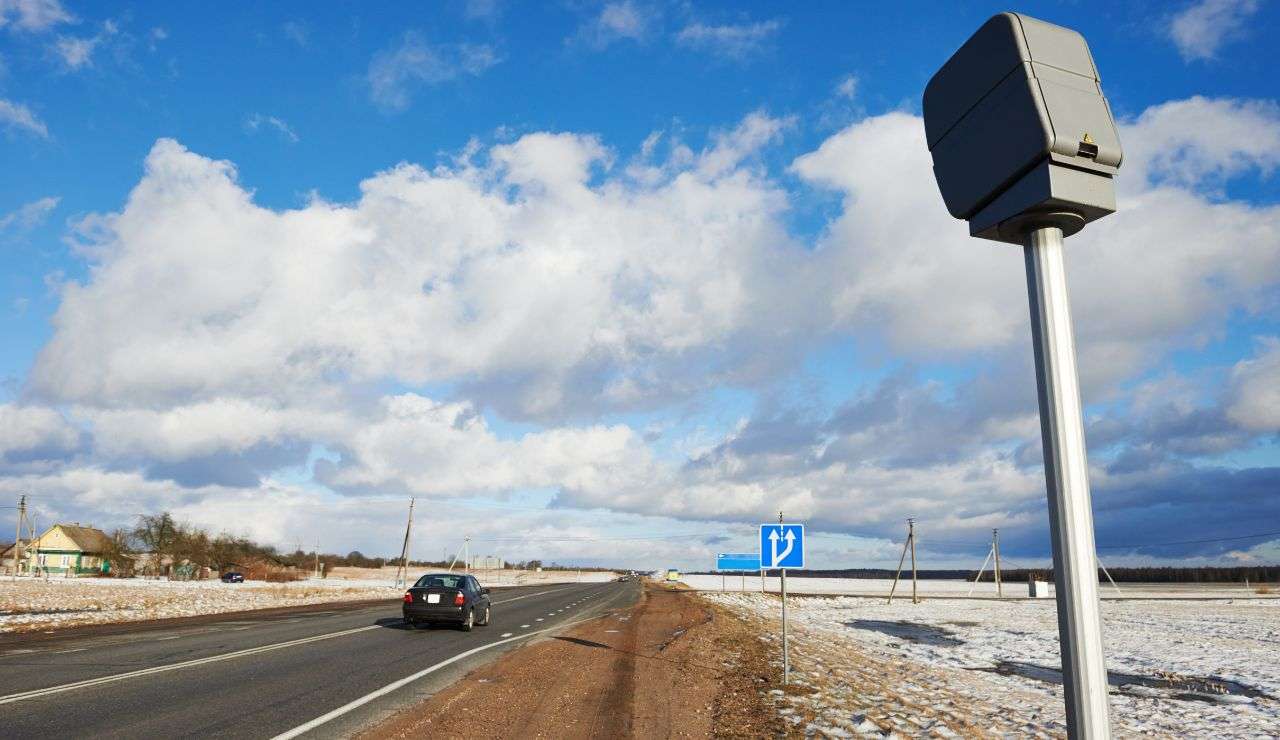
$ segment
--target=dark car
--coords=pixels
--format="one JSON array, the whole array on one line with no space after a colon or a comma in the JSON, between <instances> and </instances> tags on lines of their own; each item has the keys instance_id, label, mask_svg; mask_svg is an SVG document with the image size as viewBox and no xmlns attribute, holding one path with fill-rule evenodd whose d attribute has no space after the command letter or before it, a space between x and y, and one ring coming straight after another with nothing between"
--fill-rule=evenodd
<instances>
[{"instance_id":1,"label":"dark car","mask_svg":"<svg viewBox=\"0 0 1280 740\"><path fill-rule=\"evenodd\" d=\"M452 624L464 631L470 631L474 625L487 626L491 618L491 605L488 588L482 588L473 576L461 574L442 573L423 575L403 596L403 616L406 623L412 626L446 623Z\"/></svg>"},{"instance_id":2,"label":"dark car","mask_svg":"<svg viewBox=\"0 0 1280 740\"><path fill-rule=\"evenodd\" d=\"M225 583L243 583L245 579L243 574L238 572L228 572L220 575L220 580Z\"/></svg>"}]
</instances>

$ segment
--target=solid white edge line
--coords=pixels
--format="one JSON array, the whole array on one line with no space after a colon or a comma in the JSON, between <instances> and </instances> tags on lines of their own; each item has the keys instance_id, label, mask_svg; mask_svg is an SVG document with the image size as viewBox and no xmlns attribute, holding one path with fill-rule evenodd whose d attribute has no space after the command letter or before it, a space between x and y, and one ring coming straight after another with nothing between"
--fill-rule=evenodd
<instances>
[{"instance_id":1,"label":"solid white edge line","mask_svg":"<svg viewBox=\"0 0 1280 740\"><path fill-rule=\"evenodd\" d=\"M275 736L272 740L291 740L376 699L386 695L447 666L483 651L505 644L524 639L536 635L564 629L593 619L587 618L500 640L465 651L411 675L396 681L284 733Z\"/></svg>"}]
</instances>

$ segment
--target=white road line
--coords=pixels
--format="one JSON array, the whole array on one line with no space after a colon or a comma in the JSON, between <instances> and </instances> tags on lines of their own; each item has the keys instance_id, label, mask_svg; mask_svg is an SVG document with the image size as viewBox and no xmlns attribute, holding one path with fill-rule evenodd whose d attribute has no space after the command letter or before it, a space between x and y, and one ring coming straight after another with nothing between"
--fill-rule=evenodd
<instances>
[{"instance_id":1,"label":"white road line","mask_svg":"<svg viewBox=\"0 0 1280 740\"><path fill-rule=\"evenodd\" d=\"M509 633L508 631L508 633L504 633L500 636L504 638L512 636L513 633Z\"/></svg>"},{"instance_id":2,"label":"white road line","mask_svg":"<svg viewBox=\"0 0 1280 740\"><path fill-rule=\"evenodd\" d=\"M569 587L554 589L515 597L499 601L491 602L496 605L499 604L507 603L523 599L555 592L562 590Z\"/></svg>"},{"instance_id":3,"label":"white road line","mask_svg":"<svg viewBox=\"0 0 1280 740\"><path fill-rule=\"evenodd\" d=\"M12 703L133 678L218 662L372 630L381 629L381 624L361 627L217 655L116 674L24 692L0 696L0 705ZM514 597L493 603L500 604L566 589L562 588ZM34 653L34 649L14 649L5 654ZM161 640L174 638L156 638ZM530 625L522 625L525 629ZM241 627L236 629L249 629Z\"/></svg>"},{"instance_id":4,"label":"white road line","mask_svg":"<svg viewBox=\"0 0 1280 740\"><path fill-rule=\"evenodd\" d=\"M530 627L530 625L528 624L522 624L521 627L522 629L526 629Z\"/></svg>"},{"instance_id":5,"label":"white road line","mask_svg":"<svg viewBox=\"0 0 1280 740\"><path fill-rule=\"evenodd\" d=\"M535 621L539 622L544 621L544 618L536 618Z\"/></svg>"},{"instance_id":6,"label":"white road line","mask_svg":"<svg viewBox=\"0 0 1280 740\"><path fill-rule=\"evenodd\" d=\"M35 690L0 696L0 705L12 703L128 679L233 659L294 646L382 628L379 624L362 627L233 652L220 655L169 664L91 679Z\"/></svg>"},{"instance_id":7,"label":"white road line","mask_svg":"<svg viewBox=\"0 0 1280 740\"><path fill-rule=\"evenodd\" d=\"M584 619L578 621L500 640L468 650L385 686L293 729L275 736L272 740L291 740L347 713L445 667L478 653L501 645L539 634L564 629L589 620Z\"/></svg>"}]
</instances>

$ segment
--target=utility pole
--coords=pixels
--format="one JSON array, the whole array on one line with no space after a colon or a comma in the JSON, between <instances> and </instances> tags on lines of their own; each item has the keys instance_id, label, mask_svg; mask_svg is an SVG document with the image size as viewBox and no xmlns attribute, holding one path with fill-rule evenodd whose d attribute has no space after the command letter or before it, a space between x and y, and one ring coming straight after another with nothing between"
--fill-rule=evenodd
<instances>
[{"instance_id":1,"label":"utility pole","mask_svg":"<svg viewBox=\"0 0 1280 740\"><path fill-rule=\"evenodd\" d=\"M998 598L1002 598L1002 586L999 549L998 534L998 529L993 529L993 538L992 549L994 556L994 574L997 590Z\"/></svg>"},{"instance_id":2,"label":"utility pole","mask_svg":"<svg viewBox=\"0 0 1280 740\"><path fill-rule=\"evenodd\" d=\"M464 540L464 571L469 573L471 570L471 565L469 549L469 543L470 537L465 535Z\"/></svg>"},{"instance_id":3,"label":"utility pole","mask_svg":"<svg viewBox=\"0 0 1280 740\"><path fill-rule=\"evenodd\" d=\"M913 579L912 590L912 601L914 605L919 603L917 591L918 578L916 560L916 550L914 536L914 519L909 519L909 539L911 550L912 578Z\"/></svg>"},{"instance_id":4,"label":"utility pole","mask_svg":"<svg viewBox=\"0 0 1280 740\"><path fill-rule=\"evenodd\" d=\"M888 604L892 604L892 599L896 590L908 551L910 552L911 557L913 584L913 603L918 603L916 580L917 579L915 549L914 534L914 519L909 517L908 522L909 527L907 539L904 543L903 551L899 563L888 600Z\"/></svg>"},{"instance_id":5,"label":"utility pole","mask_svg":"<svg viewBox=\"0 0 1280 740\"><path fill-rule=\"evenodd\" d=\"M26 510L26 496L24 493L20 498L17 517L15 542L13 552L13 565L12 580L16 583L21 555L21 532L22 524L25 518Z\"/></svg>"},{"instance_id":6,"label":"utility pole","mask_svg":"<svg viewBox=\"0 0 1280 740\"><path fill-rule=\"evenodd\" d=\"M896 591L896 587L899 581L901 573L910 544L910 533L907 539L905 540L899 563L896 570L894 579L887 602L891 606L893 597Z\"/></svg>"},{"instance_id":7,"label":"utility pole","mask_svg":"<svg viewBox=\"0 0 1280 740\"><path fill-rule=\"evenodd\" d=\"M320 576L319 551L319 544L318 539L315 546L315 562L314 567L315 571L315 575L318 579Z\"/></svg>"},{"instance_id":8,"label":"utility pole","mask_svg":"<svg viewBox=\"0 0 1280 740\"><path fill-rule=\"evenodd\" d=\"M403 584L407 586L408 566L408 561L410 546L410 541L415 499L411 498L404 540L402 545L401 564L397 570L396 579L396 586L401 585L401 569L403 569L404 577Z\"/></svg>"},{"instance_id":9,"label":"utility pole","mask_svg":"<svg viewBox=\"0 0 1280 740\"><path fill-rule=\"evenodd\" d=\"M783 684L786 685L789 681L789 645L788 638L786 576L786 568L780 568L780 589L782 608L782 632L783 654ZM783 512L779 511L779 524L783 524Z\"/></svg>"}]
</instances>

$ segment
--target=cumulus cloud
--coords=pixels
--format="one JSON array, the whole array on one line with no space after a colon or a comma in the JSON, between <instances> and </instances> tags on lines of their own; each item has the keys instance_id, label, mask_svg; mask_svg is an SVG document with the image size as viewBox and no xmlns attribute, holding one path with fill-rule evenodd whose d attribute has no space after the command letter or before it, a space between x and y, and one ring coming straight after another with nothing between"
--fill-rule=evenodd
<instances>
[{"instance_id":1,"label":"cumulus cloud","mask_svg":"<svg viewBox=\"0 0 1280 740\"><path fill-rule=\"evenodd\" d=\"M1254 357L1240 362L1232 370L1229 380L1230 403L1227 412L1231 419L1247 429L1262 433L1272 434L1280 432L1280 337L1264 337L1259 340L1259 353Z\"/></svg>"},{"instance_id":2,"label":"cumulus cloud","mask_svg":"<svg viewBox=\"0 0 1280 740\"><path fill-rule=\"evenodd\" d=\"M772 359L746 360L748 349L793 341L806 325L802 281L778 282L779 275L796 274L777 215L786 204L779 190L745 171L716 166L714 174L687 170L655 186L634 185L618 175L593 186L588 180L607 152L589 136L535 134L492 149L487 164L454 170L403 165L367 180L353 207L316 202L298 211L274 212L254 206L229 163L201 158L171 141L160 141L147 159L147 172L122 212L96 221L101 235L90 251L104 256L91 284L67 286L55 323L59 331L41 354L31 380L42 393L64 401L173 403L228 394L288 397L330 385L393 378L409 384L448 381L484 386L488 403L516 416L559 416L577 409L628 408L681 396L722 379L755 372ZM735 154L727 160L746 156L747 140L729 137ZM749 126L745 138L766 136L769 124ZM743 356L722 364L730 346ZM78 364L93 355L92 369Z\"/></svg>"},{"instance_id":3,"label":"cumulus cloud","mask_svg":"<svg viewBox=\"0 0 1280 740\"><path fill-rule=\"evenodd\" d=\"M937 200L920 118L900 112L860 120L793 161L801 192L789 191L760 158L794 123L759 111L712 135L700 150L655 134L623 168L609 142L581 133L537 132L495 146L477 143L434 167L405 163L367 178L354 201L276 210L259 206L232 166L161 139L123 208L82 223L90 278L64 286L51 337L28 377L29 398L67 410L93 441L76 481L133 481L149 492L169 480L193 513L268 498L319 502L390 493L450 497L548 491L558 508L603 508L615 517L658 514L678 520L748 523L781 509L814 527L888 541L913 514L940 540L982 541L994 525L1022 552L1043 552L1046 525L1022 259L1017 247L973 241ZM1174 537L1214 486L1235 486L1211 521L1218 532L1275 474L1213 468L1201 459L1247 447L1273 428L1274 347L1269 340L1230 373L1229 392L1206 399L1188 379L1143 377L1174 348L1195 346L1220 332L1233 312L1263 311L1280 277L1280 209L1224 199L1215 189L1233 176L1269 173L1271 156L1248 140L1228 145L1176 137L1179 121L1215 117L1265 138L1276 124L1264 105L1195 99L1152 109L1125 126L1180 143L1185 159L1169 163L1139 147L1126 164L1123 211L1073 238L1068 257L1087 400L1111 401L1089 424L1100 531L1117 540L1134 527ZM763 404L740 422L684 448L615 420L620 412L683 409L721 388L769 389L788 378L808 351L853 337L923 363L956 363L970 380L941 382L907 370L860 388L837 407ZM839 210L813 245L786 230L789 203L806 188L831 189L841 198ZM315 464L306 487L278 482L277 470ZM70 486L46 471L39 485ZM1161 499L1170 513L1148 522Z\"/></svg>"},{"instance_id":4,"label":"cumulus cloud","mask_svg":"<svg viewBox=\"0 0 1280 740\"><path fill-rule=\"evenodd\" d=\"M63 8L59 0L0 0L0 28L32 32L44 31L60 24L74 22L74 17Z\"/></svg>"},{"instance_id":5,"label":"cumulus cloud","mask_svg":"<svg viewBox=\"0 0 1280 740\"><path fill-rule=\"evenodd\" d=\"M677 44L705 51L734 60L742 60L763 50L772 37L782 28L782 22L776 19L765 21L740 24L710 25L701 23L690 24L676 34Z\"/></svg>"},{"instance_id":6,"label":"cumulus cloud","mask_svg":"<svg viewBox=\"0 0 1280 740\"><path fill-rule=\"evenodd\" d=\"M0 460L37 459L62 456L76 449L80 443L80 433L58 411L39 406L0 404Z\"/></svg>"},{"instance_id":7,"label":"cumulus cloud","mask_svg":"<svg viewBox=\"0 0 1280 740\"><path fill-rule=\"evenodd\" d=\"M1213 59L1223 44L1241 35L1248 20L1258 10L1259 4L1256 0L1197 0L1172 17L1167 28L1168 35L1186 61Z\"/></svg>"},{"instance_id":8,"label":"cumulus cloud","mask_svg":"<svg viewBox=\"0 0 1280 740\"><path fill-rule=\"evenodd\" d=\"M1207 111L1227 129L1242 127L1241 120L1259 124L1252 136L1265 140L1280 134L1280 120L1258 116L1260 106L1194 99L1145 112L1134 124L1122 126L1122 141L1145 141L1121 170L1122 213L1102 220L1074 238L1068 256L1073 308L1087 389L1107 391L1112 383L1150 366L1172 346L1198 344L1208 326L1221 326L1231 308L1257 309L1268 287L1280 279L1280 207L1221 201L1192 189L1217 172L1217 182L1251 167L1268 172L1274 157L1242 139L1226 145L1176 135L1179 120L1192 129ZM882 335L895 350L910 357L929 358L1028 345L1029 335L1022 259L1019 249L971 240L964 225L938 208L932 174L919 117L893 112L856 123L826 140L816 151L799 157L791 168L804 180L842 192L846 205L821 242L842 282L831 290L838 321ZM1179 162L1166 163L1159 151L1180 148ZM1135 281L1132 262L1140 251L1143 278ZM1150 174L1173 169L1189 173L1173 179Z\"/></svg>"},{"instance_id":9,"label":"cumulus cloud","mask_svg":"<svg viewBox=\"0 0 1280 740\"><path fill-rule=\"evenodd\" d=\"M1175 185L1190 189L1215 191L1227 180L1252 171L1264 177L1270 176L1280 162L1280 107L1273 101L1225 99L1195 97L1154 106L1122 126L1125 156L1120 183L1131 191L1161 184Z\"/></svg>"},{"instance_id":10,"label":"cumulus cloud","mask_svg":"<svg viewBox=\"0 0 1280 740\"><path fill-rule=\"evenodd\" d=\"M485 44L431 44L417 31L407 31L398 44L377 53L371 61L366 75L372 101L387 110L402 110L409 106L413 88L419 85L437 85L468 76L478 76L501 61L495 48Z\"/></svg>"},{"instance_id":11,"label":"cumulus cloud","mask_svg":"<svg viewBox=\"0 0 1280 740\"><path fill-rule=\"evenodd\" d=\"M23 131L34 135L40 138L48 138L49 134L46 124L25 105L1 98L0 99L0 125L4 126L7 131Z\"/></svg>"}]
</instances>

